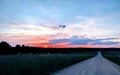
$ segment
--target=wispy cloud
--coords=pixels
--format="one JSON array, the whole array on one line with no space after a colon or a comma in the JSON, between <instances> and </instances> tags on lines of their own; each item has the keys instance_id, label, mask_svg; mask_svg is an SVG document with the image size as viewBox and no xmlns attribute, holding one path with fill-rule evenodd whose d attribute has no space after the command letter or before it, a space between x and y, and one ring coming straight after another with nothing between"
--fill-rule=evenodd
<instances>
[{"instance_id":1,"label":"wispy cloud","mask_svg":"<svg viewBox=\"0 0 120 75\"><path fill-rule=\"evenodd\" d=\"M88 2L81 0L74 1L72 0L64 0L66 1L58 0L44 0L46 1L40 0L16 0L12 1L0 0L0 27L0 40L4 40L20 44L31 43L38 46L47 45L51 46L51 47L55 46L57 47L61 46L68 47L70 46L75 47L81 46L85 47L85 46L89 47L94 45L95 46L104 47L107 45L114 45L119 46L118 42L120 42L120 35L119 28L120 30L119 11L120 13L119 6L119 1L109 1L109 4L108 1L99 1ZM65 24L67 28L59 28L59 24Z\"/></svg>"}]
</instances>

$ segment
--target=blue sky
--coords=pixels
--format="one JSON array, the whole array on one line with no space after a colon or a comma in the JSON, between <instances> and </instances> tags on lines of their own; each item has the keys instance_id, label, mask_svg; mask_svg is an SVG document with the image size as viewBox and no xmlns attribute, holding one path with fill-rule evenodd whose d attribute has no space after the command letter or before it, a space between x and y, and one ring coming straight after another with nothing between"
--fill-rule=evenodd
<instances>
[{"instance_id":1,"label":"blue sky","mask_svg":"<svg viewBox=\"0 0 120 75\"><path fill-rule=\"evenodd\" d=\"M75 36L82 37L80 36L85 36L84 38L92 39L93 41L93 39L98 40L96 39L114 38L118 38L116 39L109 40L111 44L111 42L120 42L120 30L119 32L120 26L120 0L0 0L0 35L1 39L0 40L5 40L15 44L21 42L23 44L27 42L31 41L31 39L23 43L22 42L24 41L20 39L16 39L15 43L14 41L9 38L15 38L11 36L19 36L19 37L23 36L25 37L21 39L26 39L28 35L32 37L34 36L37 37L44 37L49 36L52 38L47 41L58 39L64 39L64 38L73 40L72 39L71 37ZM62 29L57 28L59 24L65 24L66 26L66 28ZM33 29L31 33L30 29ZM36 42L36 40L32 40L32 41ZM116 43L112 43L115 45L117 44ZM40 31L36 29L38 29L39 27ZM118 44L116 45L118 46L120 45ZM41 39L42 38L38 39L41 40ZM71 41L66 41L69 42Z\"/></svg>"},{"instance_id":2,"label":"blue sky","mask_svg":"<svg viewBox=\"0 0 120 75\"><path fill-rule=\"evenodd\" d=\"M76 1L70 0L0 0L0 8L1 12L0 12L2 20L3 18L7 18L14 21L14 20L25 21L25 23L28 19L29 21L29 17L32 17L38 20L39 19L40 19L39 22L42 19L50 20L54 21L58 23L61 22L65 23L68 22L74 21L75 17L78 16L96 17L99 18L104 17L108 17L112 15L117 15L118 17L115 17L115 19L118 19L119 16L118 16L120 12L120 4L119 6L120 1L118 0L87 0L74 0ZM118 20L116 21L114 21L119 23L120 22ZM26 18L25 19L25 20L22 19ZM57 18L57 21L56 20Z\"/></svg>"}]
</instances>

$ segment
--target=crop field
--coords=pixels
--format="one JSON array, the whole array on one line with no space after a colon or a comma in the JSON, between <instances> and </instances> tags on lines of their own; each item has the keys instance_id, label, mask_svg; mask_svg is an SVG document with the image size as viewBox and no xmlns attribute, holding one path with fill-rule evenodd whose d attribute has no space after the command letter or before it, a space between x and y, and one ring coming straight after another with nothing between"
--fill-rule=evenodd
<instances>
[{"instance_id":1,"label":"crop field","mask_svg":"<svg viewBox=\"0 0 120 75\"><path fill-rule=\"evenodd\" d=\"M0 55L0 75L49 75L54 72L61 69L76 63L80 62L84 60L92 57L96 55L98 53L94 52L88 52L90 53L84 52L82 52L84 53L74 54L76 53L72 54L48 54L50 53L46 54L30 54L32 53L27 54L23 54L7 55Z\"/></svg>"}]
</instances>

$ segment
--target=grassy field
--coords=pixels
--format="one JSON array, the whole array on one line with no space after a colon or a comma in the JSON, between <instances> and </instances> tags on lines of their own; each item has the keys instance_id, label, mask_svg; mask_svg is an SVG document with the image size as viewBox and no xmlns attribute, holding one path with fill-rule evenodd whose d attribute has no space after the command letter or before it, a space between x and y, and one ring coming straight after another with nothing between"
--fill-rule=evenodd
<instances>
[{"instance_id":1,"label":"grassy field","mask_svg":"<svg viewBox=\"0 0 120 75\"><path fill-rule=\"evenodd\" d=\"M120 65L120 51L105 51L102 53L104 57L119 65Z\"/></svg>"},{"instance_id":2,"label":"grassy field","mask_svg":"<svg viewBox=\"0 0 120 75\"><path fill-rule=\"evenodd\" d=\"M0 75L48 75L56 71L71 65L84 60L94 56L98 53L95 52L91 53L93 52L86 53L88 52L82 52L84 53L74 54L24 54L8 55L0 55Z\"/></svg>"}]
</instances>

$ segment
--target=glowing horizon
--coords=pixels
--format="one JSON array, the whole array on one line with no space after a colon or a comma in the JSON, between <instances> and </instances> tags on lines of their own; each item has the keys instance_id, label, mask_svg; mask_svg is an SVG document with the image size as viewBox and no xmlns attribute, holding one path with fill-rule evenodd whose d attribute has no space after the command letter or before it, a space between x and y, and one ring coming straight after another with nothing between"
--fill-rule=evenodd
<instances>
[{"instance_id":1,"label":"glowing horizon","mask_svg":"<svg viewBox=\"0 0 120 75\"><path fill-rule=\"evenodd\" d=\"M119 22L120 16L120 4L119 6L120 1L118 0L100 0L102 1L97 0L93 0L89 2L88 0L74 0L76 1L70 0L63 0L65 1L59 0L53 0L55 1L49 0L21 0L7 0L9 1L4 0L0 0L0 41L6 41L12 45L13 47L17 44L23 45L22 44L30 46L48 48L74 48L78 47L91 48L102 48L119 47L120 49L120 30L119 32L120 26L120 20ZM59 25L66 25L66 28L59 28Z\"/></svg>"}]
</instances>

